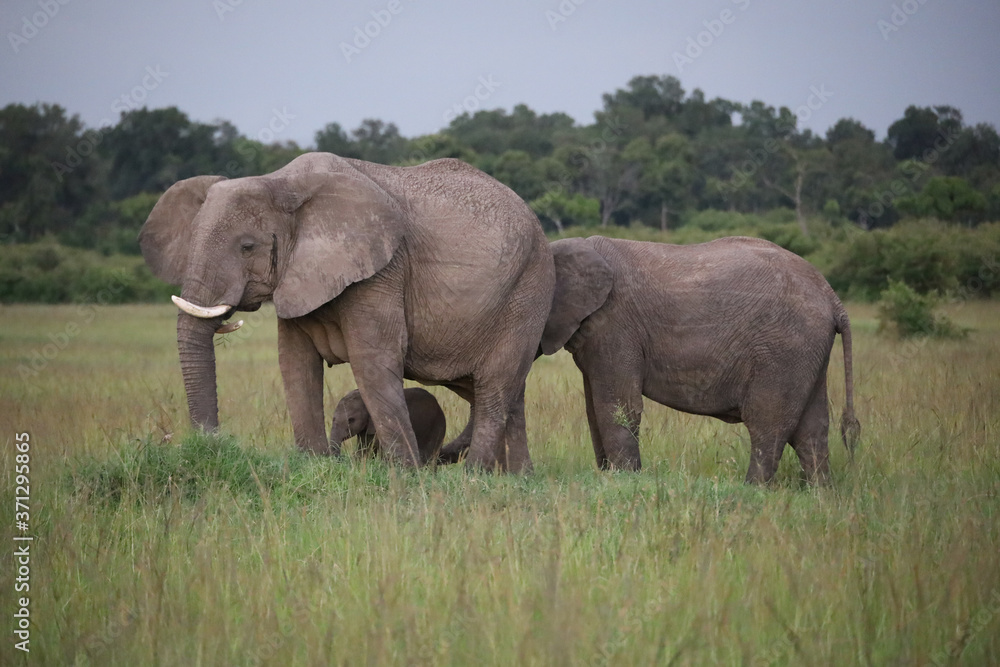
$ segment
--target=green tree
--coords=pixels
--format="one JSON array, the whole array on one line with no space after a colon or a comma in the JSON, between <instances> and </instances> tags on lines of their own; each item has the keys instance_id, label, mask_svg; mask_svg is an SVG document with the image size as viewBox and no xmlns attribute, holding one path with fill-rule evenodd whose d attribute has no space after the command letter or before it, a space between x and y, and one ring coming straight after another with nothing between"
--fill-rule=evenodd
<instances>
[{"instance_id":1,"label":"green tree","mask_svg":"<svg viewBox=\"0 0 1000 667\"><path fill-rule=\"evenodd\" d=\"M638 210L652 209L657 217L660 230L667 230L670 218L677 216L692 206L694 202L692 187L696 177L694 169L694 154L689 140L683 134L673 133L659 137L654 143L643 137L632 140L623 151L623 160L634 168L638 175L632 196Z\"/></svg>"},{"instance_id":2,"label":"green tree","mask_svg":"<svg viewBox=\"0 0 1000 667\"><path fill-rule=\"evenodd\" d=\"M551 221L558 233L562 233L567 225L596 226L600 221L600 203L595 199L586 197L578 193L572 195L561 189L549 190L530 202L531 209L545 220Z\"/></svg>"},{"instance_id":3,"label":"green tree","mask_svg":"<svg viewBox=\"0 0 1000 667\"><path fill-rule=\"evenodd\" d=\"M606 227L618 211L620 206L634 187L638 176L636 164L627 164L622 157L622 149L613 142L593 141L585 143L576 143L560 147L553 155L562 165L568 181L573 184L573 191L595 199L599 202L600 220L601 227ZM596 128L588 128L591 132L596 134Z\"/></svg>"},{"instance_id":4,"label":"green tree","mask_svg":"<svg viewBox=\"0 0 1000 667\"><path fill-rule=\"evenodd\" d=\"M888 128L886 141L897 160L922 159L930 151L945 145L962 131L962 114L951 106L925 107L910 106L905 110L903 118L896 121Z\"/></svg>"},{"instance_id":5,"label":"green tree","mask_svg":"<svg viewBox=\"0 0 1000 667\"><path fill-rule=\"evenodd\" d=\"M541 194L543 185L532 157L526 151L518 150L509 150L500 155L494 164L492 175L516 192L523 199L527 201L533 199Z\"/></svg>"},{"instance_id":6,"label":"green tree","mask_svg":"<svg viewBox=\"0 0 1000 667\"><path fill-rule=\"evenodd\" d=\"M116 201L100 200L93 202L68 230L59 236L60 241L66 245L97 250L104 254L139 254L138 233L162 193L141 193L128 198Z\"/></svg>"},{"instance_id":7,"label":"green tree","mask_svg":"<svg viewBox=\"0 0 1000 667\"><path fill-rule=\"evenodd\" d=\"M684 103L679 116L676 120L677 129L687 136L692 138L701 133L717 128L728 128L732 126L732 119L738 108L737 104L721 98L716 98L710 101L706 101L702 90L695 88Z\"/></svg>"},{"instance_id":8,"label":"green tree","mask_svg":"<svg viewBox=\"0 0 1000 667\"><path fill-rule=\"evenodd\" d=\"M538 114L525 105L519 104L508 114L504 109L480 110L473 114L463 113L452 120L445 133L480 155L499 155L511 150L524 151L535 159L551 153L557 144L573 133L573 119L565 113Z\"/></svg>"},{"instance_id":9,"label":"green tree","mask_svg":"<svg viewBox=\"0 0 1000 667\"><path fill-rule=\"evenodd\" d=\"M869 226L885 213L885 207L879 200L882 192L891 191L890 184L894 176L895 163L891 150L886 144L875 141L875 133L856 120L847 118L840 120L827 131L826 144L831 156L831 163L827 181L827 197L836 200L840 209L850 219L856 222L871 221L865 226ZM889 216L884 221L891 222L893 218Z\"/></svg>"},{"instance_id":10,"label":"green tree","mask_svg":"<svg viewBox=\"0 0 1000 667\"><path fill-rule=\"evenodd\" d=\"M105 197L103 177L105 164L95 150L102 140L100 132L87 131L77 116L67 117L65 110L58 105L38 104L31 106L12 104L0 110L0 238L13 242L33 241L49 233L59 233L67 229L92 201Z\"/></svg>"},{"instance_id":11,"label":"green tree","mask_svg":"<svg viewBox=\"0 0 1000 667\"><path fill-rule=\"evenodd\" d=\"M409 150L407 158L403 164L414 165L441 158L455 158L471 163L476 163L476 154L471 149L461 144L457 139L450 135L442 133L437 133L418 137L410 141Z\"/></svg>"},{"instance_id":12,"label":"green tree","mask_svg":"<svg viewBox=\"0 0 1000 667\"><path fill-rule=\"evenodd\" d=\"M111 198L121 199L143 192L162 192L178 180L202 174L218 173L224 168L215 138L217 127L193 122L176 107L150 110L145 108L123 113L118 124L106 132L101 148L110 161L108 179Z\"/></svg>"},{"instance_id":13,"label":"green tree","mask_svg":"<svg viewBox=\"0 0 1000 667\"><path fill-rule=\"evenodd\" d=\"M612 93L603 95L603 109L608 111L621 107L629 107L639 110L645 120L660 116L671 119L680 115L684 107L685 92L678 79L670 75L653 76L637 76L630 79L625 89L619 89Z\"/></svg>"},{"instance_id":14,"label":"green tree","mask_svg":"<svg viewBox=\"0 0 1000 667\"><path fill-rule=\"evenodd\" d=\"M408 141L400 135L398 128L394 123L386 123L380 120L368 118L362 121L358 128L352 131L353 142L356 147L357 156L361 159L382 164L394 164L405 159L407 153Z\"/></svg>"},{"instance_id":15,"label":"green tree","mask_svg":"<svg viewBox=\"0 0 1000 667\"><path fill-rule=\"evenodd\" d=\"M321 130L317 131L314 138L317 151L332 153L342 157L351 158L357 158L361 156L358 148L354 142L349 138L346 132L339 123L334 122L328 124Z\"/></svg>"}]
</instances>

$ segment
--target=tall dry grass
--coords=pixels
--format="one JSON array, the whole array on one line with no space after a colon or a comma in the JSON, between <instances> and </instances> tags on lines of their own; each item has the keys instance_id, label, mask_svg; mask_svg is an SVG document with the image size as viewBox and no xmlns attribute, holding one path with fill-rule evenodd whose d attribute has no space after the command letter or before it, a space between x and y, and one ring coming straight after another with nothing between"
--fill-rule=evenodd
<instances>
[{"instance_id":1,"label":"tall dry grass","mask_svg":"<svg viewBox=\"0 0 1000 667\"><path fill-rule=\"evenodd\" d=\"M968 303L953 307L950 317L975 330L967 340L903 344L876 334L875 307L853 307L857 406L864 433L853 465L831 427L833 489L802 488L795 457L787 451L773 489L742 486L749 455L745 429L647 404L643 417L642 474L607 474L594 470L578 373L566 353L538 360L529 379L526 416L536 473L527 478L472 474L456 467L407 472L373 461L312 459L295 454L276 360L274 312L251 316L245 333L218 346L222 439L191 436L174 343L175 312L168 306L75 307L1 307L0 312L0 438L4 438L2 506L13 507L13 433L28 430L32 444L32 652L25 661L9 634L0 646L0 662L61 665L618 664L996 664L1000 655L1000 303ZM7 563L0 568L0 609L13 611L12 512L2 524ZM348 366L327 370L327 408L354 385ZM449 436L458 433L468 413L462 402L434 387L449 419ZM833 415L844 405L839 341L831 361L830 388Z\"/></svg>"}]
</instances>

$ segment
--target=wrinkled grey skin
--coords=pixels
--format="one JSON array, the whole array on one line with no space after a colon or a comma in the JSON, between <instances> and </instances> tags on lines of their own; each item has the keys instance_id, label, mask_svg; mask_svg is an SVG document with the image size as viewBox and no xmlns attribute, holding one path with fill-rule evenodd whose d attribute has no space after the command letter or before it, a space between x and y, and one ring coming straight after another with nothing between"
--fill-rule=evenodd
<instances>
[{"instance_id":1,"label":"wrinkled grey skin","mask_svg":"<svg viewBox=\"0 0 1000 667\"><path fill-rule=\"evenodd\" d=\"M340 447L327 440L323 407L323 366L349 362L387 457L404 465L419 465L419 448L408 417L402 383L403 377L450 388L474 405L475 424L467 464L484 469L526 472L531 469L524 424L524 385L549 309L555 279L551 253L536 216L511 190L468 164L448 159L405 168L386 166L311 152L268 175L228 180L212 175L179 181L160 198L139 235L144 258L156 276L181 287L181 299L202 308L225 306L225 314L207 318L178 313L178 346L192 423L209 431L218 427L213 334L233 311L251 311L272 299L278 316L279 361L297 447L315 453L338 453Z\"/></svg>"},{"instance_id":2,"label":"wrinkled grey skin","mask_svg":"<svg viewBox=\"0 0 1000 667\"><path fill-rule=\"evenodd\" d=\"M735 237L689 246L595 238L558 240L551 245L557 268L557 289L540 348L547 355L565 346L583 375L588 421L599 467L637 471L641 466L638 442L643 396L678 410L747 425L752 448L746 482L767 483L773 478L786 442L795 449L807 480L821 484L829 481L827 367L836 332L841 334L844 350L846 401L841 426L845 444L851 452L861 427L854 415L851 337L848 315L828 283L814 267L796 255L764 240Z\"/></svg>"},{"instance_id":3,"label":"wrinkled grey skin","mask_svg":"<svg viewBox=\"0 0 1000 667\"><path fill-rule=\"evenodd\" d=\"M641 463L638 441L643 396L683 412L712 416L730 423L745 422L751 438L751 456L746 482L767 483L773 478L786 442L795 449L807 480L822 484L829 481L827 367L836 332L842 334L847 399L840 427L845 444L851 453L861 428L854 414L850 321L841 303L822 275L805 260L765 240L735 237L689 246L594 238L557 240L551 244L557 271L556 291L539 352L550 355L565 346L582 372L588 421L597 462L602 469L639 470ZM457 461L469 439L465 432L442 451L441 461Z\"/></svg>"},{"instance_id":4,"label":"wrinkled grey skin","mask_svg":"<svg viewBox=\"0 0 1000 667\"><path fill-rule=\"evenodd\" d=\"M445 416L436 398L429 392L420 388L411 387L403 390L411 424L417 441L421 464L435 460L444 438L447 424ZM358 390L354 390L344 396L334 410L329 437L331 444L340 444L351 437L357 436L358 447L357 452L363 456L373 456L381 452L381 448L373 422Z\"/></svg>"}]
</instances>

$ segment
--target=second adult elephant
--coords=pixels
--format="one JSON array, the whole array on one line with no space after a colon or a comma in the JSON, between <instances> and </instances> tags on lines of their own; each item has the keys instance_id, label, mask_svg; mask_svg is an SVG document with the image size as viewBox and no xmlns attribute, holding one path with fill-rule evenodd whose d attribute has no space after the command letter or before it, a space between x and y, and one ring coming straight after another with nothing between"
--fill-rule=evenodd
<instances>
[{"instance_id":1,"label":"second adult elephant","mask_svg":"<svg viewBox=\"0 0 1000 667\"><path fill-rule=\"evenodd\" d=\"M747 482L769 482L773 477L786 442L795 449L807 479L821 484L829 480L827 366L836 333L842 334L847 398L840 429L850 451L861 428L854 414L850 319L825 278L805 260L767 241L736 237L688 246L595 238L567 239L551 243L557 274L556 290L540 351L550 355L565 346L582 372L592 442L599 467L632 470L641 468L638 439L643 397L688 413L713 416L730 423L745 422L752 442Z\"/></svg>"},{"instance_id":2,"label":"second adult elephant","mask_svg":"<svg viewBox=\"0 0 1000 667\"><path fill-rule=\"evenodd\" d=\"M255 310L265 301L273 301L278 319L278 352L286 399L298 448L318 453L337 453L340 444L327 440L323 406L323 366L349 362L387 457L406 465L419 465L419 451L404 401L403 378L448 386L474 404L476 416L468 463L477 468L530 471L524 419L524 386L550 306L554 280L551 252L536 216L516 194L486 174L457 160L438 160L414 167L392 167L320 153L307 153L271 174L227 180L219 176L200 176L177 182L159 199L140 233L140 248L155 276L180 287L177 338L191 421L209 431L219 426L213 336L233 312Z\"/></svg>"}]
</instances>

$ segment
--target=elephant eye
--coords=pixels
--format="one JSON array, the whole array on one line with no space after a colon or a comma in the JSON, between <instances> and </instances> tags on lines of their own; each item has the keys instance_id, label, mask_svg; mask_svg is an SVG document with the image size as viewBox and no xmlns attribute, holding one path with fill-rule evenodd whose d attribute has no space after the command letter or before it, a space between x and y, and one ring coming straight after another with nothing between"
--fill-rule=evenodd
<instances>
[{"instance_id":1,"label":"elephant eye","mask_svg":"<svg viewBox=\"0 0 1000 667\"><path fill-rule=\"evenodd\" d=\"M252 241L246 240L241 242L240 247L242 254L248 254L254 250L256 244Z\"/></svg>"}]
</instances>

